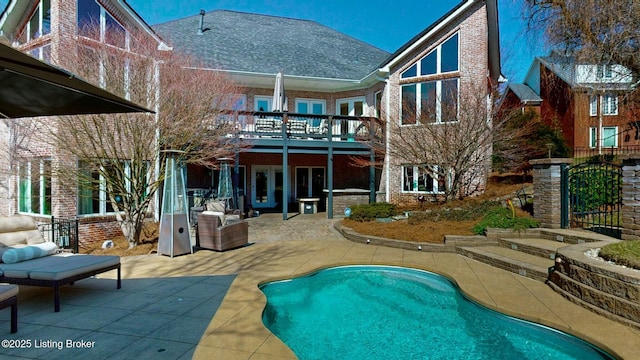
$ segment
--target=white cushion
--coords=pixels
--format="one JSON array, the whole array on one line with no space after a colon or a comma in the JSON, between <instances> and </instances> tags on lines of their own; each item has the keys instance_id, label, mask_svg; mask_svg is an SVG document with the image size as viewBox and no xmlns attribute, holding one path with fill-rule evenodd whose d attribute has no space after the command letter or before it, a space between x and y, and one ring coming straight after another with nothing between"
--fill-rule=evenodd
<instances>
[{"instance_id":1,"label":"white cushion","mask_svg":"<svg viewBox=\"0 0 640 360\"><path fill-rule=\"evenodd\" d=\"M23 261L55 254L57 250L56 244L52 242L44 242L46 243L35 244L27 246L21 247L11 248L5 251L2 255L2 260L4 263L11 264Z\"/></svg>"},{"instance_id":2,"label":"white cushion","mask_svg":"<svg viewBox=\"0 0 640 360\"><path fill-rule=\"evenodd\" d=\"M11 264L0 264L0 271L5 277L24 278L28 278L40 280L59 280L91 271L97 270L120 263L120 258L117 256L93 255L62 253L19 263Z\"/></svg>"},{"instance_id":3,"label":"white cushion","mask_svg":"<svg viewBox=\"0 0 640 360\"><path fill-rule=\"evenodd\" d=\"M226 223L226 217L224 212L212 211L204 211L201 215L215 216L218 218L218 222L216 225L216 227L224 226Z\"/></svg>"}]
</instances>

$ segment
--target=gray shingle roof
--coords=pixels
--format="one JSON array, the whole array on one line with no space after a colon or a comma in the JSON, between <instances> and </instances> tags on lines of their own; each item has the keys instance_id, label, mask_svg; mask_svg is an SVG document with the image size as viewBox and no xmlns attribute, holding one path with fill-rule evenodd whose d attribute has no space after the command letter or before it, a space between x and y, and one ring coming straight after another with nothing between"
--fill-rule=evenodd
<instances>
[{"instance_id":1,"label":"gray shingle roof","mask_svg":"<svg viewBox=\"0 0 640 360\"><path fill-rule=\"evenodd\" d=\"M522 84L510 83L508 86L511 91L523 102L542 102L542 98L532 89L526 84Z\"/></svg>"},{"instance_id":2,"label":"gray shingle roof","mask_svg":"<svg viewBox=\"0 0 640 360\"><path fill-rule=\"evenodd\" d=\"M198 36L201 16L197 15L156 25L152 27L163 39L167 40L176 51L188 53L213 68L220 68L225 70L274 74L282 70L287 75L325 78L359 80L371 73L387 57L389 53L313 21L221 10L206 13L204 20L204 33Z\"/></svg>"}]
</instances>

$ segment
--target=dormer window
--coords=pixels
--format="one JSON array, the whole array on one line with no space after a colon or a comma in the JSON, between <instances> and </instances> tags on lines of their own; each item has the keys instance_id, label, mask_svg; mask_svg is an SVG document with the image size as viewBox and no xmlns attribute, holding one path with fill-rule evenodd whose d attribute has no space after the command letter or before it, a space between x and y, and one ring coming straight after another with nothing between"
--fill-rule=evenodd
<instances>
[{"instance_id":1,"label":"dormer window","mask_svg":"<svg viewBox=\"0 0 640 360\"><path fill-rule=\"evenodd\" d=\"M612 66L607 64L608 65L597 65L597 74L596 72L597 79L610 79L613 77L612 74Z\"/></svg>"},{"instance_id":2,"label":"dormer window","mask_svg":"<svg viewBox=\"0 0 640 360\"><path fill-rule=\"evenodd\" d=\"M41 0L38 4L25 26L21 34L18 38L18 41L22 44L40 37L44 35L49 34L51 30L50 26L51 22L51 11L50 0Z\"/></svg>"},{"instance_id":3,"label":"dormer window","mask_svg":"<svg viewBox=\"0 0 640 360\"><path fill-rule=\"evenodd\" d=\"M122 25L107 11L95 0L78 0L78 11L77 16L78 34L99 41L122 48L127 48L128 38L128 33Z\"/></svg>"}]
</instances>

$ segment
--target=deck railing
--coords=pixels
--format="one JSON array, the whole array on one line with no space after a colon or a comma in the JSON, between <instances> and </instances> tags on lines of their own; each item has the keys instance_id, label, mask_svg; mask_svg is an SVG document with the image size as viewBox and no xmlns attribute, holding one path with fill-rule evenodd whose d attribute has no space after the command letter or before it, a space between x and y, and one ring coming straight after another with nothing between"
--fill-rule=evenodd
<instances>
[{"instance_id":1,"label":"deck railing","mask_svg":"<svg viewBox=\"0 0 640 360\"><path fill-rule=\"evenodd\" d=\"M238 135L247 138L282 138L285 133L288 138L318 140L347 141L380 141L384 134L382 121L374 117L360 117L336 115L322 115L272 112L250 112L240 111L229 114L238 125Z\"/></svg>"},{"instance_id":2,"label":"deck railing","mask_svg":"<svg viewBox=\"0 0 640 360\"><path fill-rule=\"evenodd\" d=\"M596 148L582 147L578 147L574 148L573 153L573 157L576 161L580 162L587 161L593 158L601 158L605 159L612 160L618 156L622 155L635 154L640 154L640 145L628 145L630 146L608 147L604 147L600 149Z\"/></svg>"}]
</instances>

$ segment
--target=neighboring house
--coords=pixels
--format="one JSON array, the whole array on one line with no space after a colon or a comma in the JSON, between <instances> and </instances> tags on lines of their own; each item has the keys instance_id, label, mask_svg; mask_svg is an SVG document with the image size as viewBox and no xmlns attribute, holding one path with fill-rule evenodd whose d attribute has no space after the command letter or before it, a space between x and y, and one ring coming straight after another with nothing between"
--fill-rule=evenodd
<instances>
[{"instance_id":1,"label":"neighboring house","mask_svg":"<svg viewBox=\"0 0 640 360\"><path fill-rule=\"evenodd\" d=\"M624 100L631 89L633 79L629 71L622 66L609 64L591 64L578 62L572 57L553 52L548 56L535 58L526 76L523 84L510 84L503 101L508 103L511 108L525 106L536 109L542 121L548 125L561 129L566 144L572 149L574 157L583 157L604 154L619 154L638 151L640 147L640 135L638 131L638 116Z\"/></svg>"},{"instance_id":2,"label":"neighboring house","mask_svg":"<svg viewBox=\"0 0 640 360\"><path fill-rule=\"evenodd\" d=\"M415 202L419 195L437 196L439 180L422 173L417 164L401 164L387 156L383 169L354 165L354 160L371 161L380 160L369 145L372 140L385 138L389 122L402 123L402 107L408 101L440 109L440 103L427 104L425 93L438 98L445 88L449 93L461 94L473 84L482 84L488 100L500 76L499 42L496 0L465 0L456 5L447 13L392 54L312 21L220 10L150 26L124 0L12 0L0 18L0 32L20 49L44 60L64 67L64 48L84 37L77 25L90 14L106 28L114 28L126 33L130 28L145 32L162 49L188 54L201 62L205 68L227 72L245 88L235 108L240 127L237 135L252 146L236 155L237 183L244 208L276 208L306 197L321 197L320 207L347 190L358 189L347 193L362 193L366 201L376 199L395 202ZM55 150L34 158L21 159L30 171L11 178L21 184L19 198L39 192L44 204L37 209L21 208L17 211L44 216L78 216L87 221L105 222L113 219L106 202L100 199L90 214L85 212L80 200L64 198L46 172L46 161L55 161ZM188 187L195 197L217 187L217 172L191 166L187 169ZM288 113L271 113L276 73L283 71ZM429 183L427 187L405 186L407 177ZM126 48L126 41L112 45ZM283 120L288 124L283 132L281 126ZM333 207L325 210L332 217ZM12 212L10 208L4 208L3 213Z\"/></svg>"}]
</instances>

